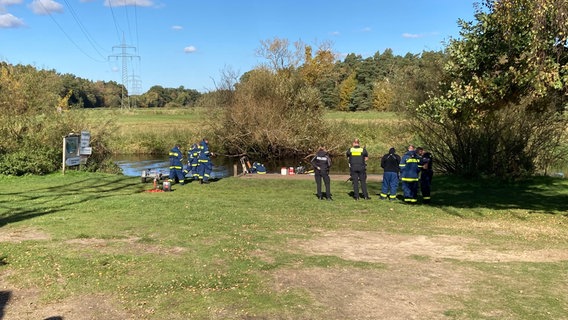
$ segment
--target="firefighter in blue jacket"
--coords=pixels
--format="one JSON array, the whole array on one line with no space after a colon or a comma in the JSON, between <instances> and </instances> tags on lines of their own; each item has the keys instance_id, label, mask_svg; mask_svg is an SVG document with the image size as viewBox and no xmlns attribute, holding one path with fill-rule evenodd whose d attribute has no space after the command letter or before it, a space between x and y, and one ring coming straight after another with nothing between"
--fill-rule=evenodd
<instances>
[{"instance_id":1,"label":"firefighter in blue jacket","mask_svg":"<svg viewBox=\"0 0 568 320\"><path fill-rule=\"evenodd\" d=\"M417 153L420 157L421 163L420 184L420 188L422 196L422 201L426 204L430 203L431 197L431 186L433 174L433 162L432 153L425 151L423 148L419 147L417 149Z\"/></svg>"},{"instance_id":2,"label":"firefighter in blue jacket","mask_svg":"<svg viewBox=\"0 0 568 320\"><path fill-rule=\"evenodd\" d=\"M350 173L353 185L353 196L355 200L359 200L359 185L360 183L363 194L364 199L370 200L367 190L366 179L367 178L366 171L366 162L368 159L368 153L365 148L360 146L359 139L355 139L353 142L352 147L345 153L349 161Z\"/></svg>"},{"instance_id":3,"label":"firefighter in blue jacket","mask_svg":"<svg viewBox=\"0 0 568 320\"><path fill-rule=\"evenodd\" d=\"M199 178L198 169L198 159L200 151L200 150L197 143L193 143L195 144L192 144L191 148L188 152L188 170L191 176L190 180L196 180Z\"/></svg>"},{"instance_id":4,"label":"firefighter in blue jacket","mask_svg":"<svg viewBox=\"0 0 568 320\"><path fill-rule=\"evenodd\" d=\"M403 156L400 163L401 176L403 193L404 193L404 201L407 203L417 203L417 196L419 179L419 175L421 167L420 159L415 150L414 146L410 145L407 152Z\"/></svg>"},{"instance_id":5,"label":"firefighter in blue jacket","mask_svg":"<svg viewBox=\"0 0 568 320\"><path fill-rule=\"evenodd\" d=\"M177 183L184 184L185 177L183 171L183 154L180 149L180 145L176 144L169 152L169 159L170 167L169 179Z\"/></svg>"},{"instance_id":6,"label":"firefighter in blue jacket","mask_svg":"<svg viewBox=\"0 0 568 320\"><path fill-rule=\"evenodd\" d=\"M209 147L208 140L204 138L200 143L199 148L200 152L198 158L198 177L201 184L205 184L209 183L210 175L212 171L213 166L210 158L211 154Z\"/></svg>"},{"instance_id":7,"label":"firefighter in blue jacket","mask_svg":"<svg viewBox=\"0 0 568 320\"><path fill-rule=\"evenodd\" d=\"M266 174L266 167L262 164L258 162L254 162L250 170L252 172L250 173L262 174Z\"/></svg>"}]
</instances>

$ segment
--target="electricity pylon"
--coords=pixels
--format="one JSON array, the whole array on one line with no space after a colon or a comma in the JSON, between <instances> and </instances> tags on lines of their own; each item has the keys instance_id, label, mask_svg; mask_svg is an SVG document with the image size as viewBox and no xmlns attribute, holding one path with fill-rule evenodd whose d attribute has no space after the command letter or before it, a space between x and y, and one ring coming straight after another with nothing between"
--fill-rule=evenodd
<instances>
[{"instance_id":1,"label":"electricity pylon","mask_svg":"<svg viewBox=\"0 0 568 320\"><path fill-rule=\"evenodd\" d=\"M133 49L136 53L136 47L127 45L125 42L124 34L121 45L113 46L113 51L118 48L122 50L119 54L115 54L109 55L109 58L113 57L117 59L121 58L122 64L122 81L121 104L121 108L125 108L130 106L129 101L129 97L127 93L125 95L125 89L128 90L128 69L127 65L128 59L132 60L132 59L136 58L140 60L140 56L129 53L128 50Z\"/></svg>"}]
</instances>

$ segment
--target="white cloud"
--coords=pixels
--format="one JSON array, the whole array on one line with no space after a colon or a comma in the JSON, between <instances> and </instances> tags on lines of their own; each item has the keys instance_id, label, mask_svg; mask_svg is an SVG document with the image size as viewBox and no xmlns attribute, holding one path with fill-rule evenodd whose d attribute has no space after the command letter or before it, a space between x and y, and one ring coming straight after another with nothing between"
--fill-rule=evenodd
<instances>
[{"instance_id":1,"label":"white cloud","mask_svg":"<svg viewBox=\"0 0 568 320\"><path fill-rule=\"evenodd\" d=\"M340 34L340 32L338 31L333 31L335 32L331 32L330 35L335 36L339 36Z\"/></svg>"},{"instance_id":2,"label":"white cloud","mask_svg":"<svg viewBox=\"0 0 568 320\"><path fill-rule=\"evenodd\" d=\"M23 2L23 0L0 0L0 13L6 12L6 7L10 5L14 5L19 4Z\"/></svg>"},{"instance_id":3,"label":"white cloud","mask_svg":"<svg viewBox=\"0 0 568 320\"><path fill-rule=\"evenodd\" d=\"M197 48L193 46L187 46L189 47L185 47L184 50L185 53L192 53L197 51Z\"/></svg>"},{"instance_id":4,"label":"white cloud","mask_svg":"<svg viewBox=\"0 0 568 320\"><path fill-rule=\"evenodd\" d=\"M440 34L437 32L430 32L428 33L415 34L409 33L403 33L402 36L404 38L415 39L429 37L436 36Z\"/></svg>"},{"instance_id":5,"label":"white cloud","mask_svg":"<svg viewBox=\"0 0 568 320\"><path fill-rule=\"evenodd\" d=\"M182 30L184 28L181 26L175 25L171 27L173 28L172 29L176 31Z\"/></svg>"},{"instance_id":6,"label":"white cloud","mask_svg":"<svg viewBox=\"0 0 568 320\"><path fill-rule=\"evenodd\" d=\"M40 15L48 15L54 12L62 13L63 11L63 6L59 3L55 1L51 0L34 0L29 6L33 12L34 13Z\"/></svg>"},{"instance_id":7,"label":"white cloud","mask_svg":"<svg viewBox=\"0 0 568 320\"><path fill-rule=\"evenodd\" d=\"M361 32L370 32L372 31L371 27L364 27L362 30L361 28Z\"/></svg>"},{"instance_id":8,"label":"white cloud","mask_svg":"<svg viewBox=\"0 0 568 320\"><path fill-rule=\"evenodd\" d=\"M425 36L422 34L415 34L407 33L403 33L402 36L404 38L408 38L412 39L421 38Z\"/></svg>"},{"instance_id":9,"label":"white cloud","mask_svg":"<svg viewBox=\"0 0 568 320\"><path fill-rule=\"evenodd\" d=\"M22 0L0 0L0 6L4 6L18 4L20 4L24 1Z\"/></svg>"},{"instance_id":10,"label":"white cloud","mask_svg":"<svg viewBox=\"0 0 568 320\"><path fill-rule=\"evenodd\" d=\"M122 6L136 6L147 7L152 6L154 5L153 1L149 0L105 0L104 3L105 6L119 7Z\"/></svg>"},{"instance_id":11,"label":"white cloud","mask_svg":"<svg viewBox=\"0 0 568 320\"><path fill-rule=\"evenodd\" d=\"M9 14L0 14L0 28L15 28L20 27L25 25L23 21L23 20L20 19L8 13Z\"/></svg>"}]
</instances>

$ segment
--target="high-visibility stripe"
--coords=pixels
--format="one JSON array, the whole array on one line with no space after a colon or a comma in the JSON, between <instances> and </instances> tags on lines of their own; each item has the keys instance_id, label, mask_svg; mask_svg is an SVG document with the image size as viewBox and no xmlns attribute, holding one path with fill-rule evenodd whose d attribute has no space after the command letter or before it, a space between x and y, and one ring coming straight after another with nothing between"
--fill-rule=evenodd
<instances>
[{"instance_id":1,"label":"high-visibility stripe","mask_svg":"<svg viewBox=\"0 0 568 320\"><path fill-rule=\"evenodd\" d=\"M403 177L401 180L405 182L415 182L419 181L419 178L409 178Z\"/></svg>"}]
</instances>

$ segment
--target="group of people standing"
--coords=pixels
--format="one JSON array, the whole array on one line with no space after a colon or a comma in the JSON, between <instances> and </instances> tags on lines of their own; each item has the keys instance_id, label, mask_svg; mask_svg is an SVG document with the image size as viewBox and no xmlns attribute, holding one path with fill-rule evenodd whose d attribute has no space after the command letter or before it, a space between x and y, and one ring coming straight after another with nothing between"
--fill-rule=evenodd
<instances>
[{"instance_id":1,"label":"group of people standing","mask_svg":"<svg viewBox=\"0 0 568 320\"><path fill-rule=\"evenodd\" d=\"M384 172L381 191L379 195L381 200L396 201L399 182L402 182L403 197L406 203L417 203L419 187L422 194L422 203L429 203L431 198L430 194L433 171L432 167L433 161L431 153L427 152L421 147L416 148L411 144L406 152L402 157L396 153L395 148L390 148L389 152L381 158L381 166ZM367 200L371 199L367 189L367 174L366 169L369 156L365 147L361 147L359 139L354 139L351 148L347 150L346 155L348 159L350 171L350 179L353 185L353 198L358 201L361 197ZM320 147L316 155L312 158L311 163L314 168L316 185L316 194L319 199L331 200L329 170L331 166L331 157L324 147ZM325 186L325 199L322 192L322 180ZM361 188L362 194L359 193L359 185Z\"/></svg>"},{"instance_id":2,"label":"group of people standing","mask_svg":"<svg viewBox=\"0 0 568 320\"><path fill-rule=\"evenodd\" d=\"M421 147L416 148L412 145L410 145L407 152L401 157L397 154L395 149L391 148L388 153L383 156L381 160L381 166L384 170L383 180L380 198L383 199L396 200L396 196L400 179L402 187L404 201L408 203L417 203L419 187L422 194L422 203L430 203L431 197L430 193L433 174L433 168L432 170L433 161L431 153L426 151Z\"/></svg>"},{"instance_id":3,"label":"group of people standing","mask_svg":"<svg viewBox=\"0 0 568 320\"><path fill-rule=\"evenodd\" d=\"M184 157L179 144L177 144L169 151L169 160L170 168L169 179L181 185L194 180L198 180L201 184L205 184L209 183L213 166L211 159L212 153L209 149L209 141L205 138L198 143L194 143L187 152L187 163L184 167L183 161Z\"/></svg>"}]
</instances>

